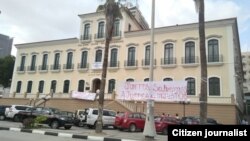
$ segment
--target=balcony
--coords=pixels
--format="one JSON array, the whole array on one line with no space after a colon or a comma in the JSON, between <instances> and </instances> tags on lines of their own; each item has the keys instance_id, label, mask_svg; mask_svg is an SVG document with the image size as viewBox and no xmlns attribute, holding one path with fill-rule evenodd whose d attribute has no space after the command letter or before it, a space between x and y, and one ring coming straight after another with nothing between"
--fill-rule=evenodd
<instances>
[{"instance_id":1,"label":"balcony","mask_svg":"<svg viewBox=\"0 0 250 141\"><path fill-rule=\"evenodd\" d=\"M89 63L78 63L77 67L78 71L83 72L88 70L89 68Z\"/></svg>"},{"instance_id":2,"label":"balcony","mask_svg":"<svg viewBox=\"0 0 250 141\"><path fill-rule=\"evenodd\" d=\"M81 38L80 39L82 43L86 43L91 42L91 34L87 35L81 35Z\"/></svg>"},{"instance_id":3,"label":"balcony","mask_svg":"<svg viewBox=\"0 0 250 141\"><path fill-rule=\"evenodd\" d=\"M223 56L221 55L211 55L207 56L207 65L210 66L214 66L223 65Z\"/></svg>"},{"instance_id":4,"label":"balcony","mask_svg":"<svg viewBox=\"0 0 250 141\"><path fill-rule=\"evenodd\" d=\"M150 67L150 59L143 59L142 62L142 67L145 69L149 69ZM154 60L154 68L156 66L156 62L157 62L155 58Z\"/></svg>"},{"instance_id":5,"label":"balcony","mask_svg":"<svg viewBox=\"0 0 250 141\"><path fill-rule=\"evenodd\" d=\"M171 57L167 58L161 58L161 64L162 68L171 68L176 67L176 58L174 57Z\"/></svg>"},{"instance_id":6,"label":"balcony","mask_svg":"<svg viewBox=\"0 0 250 141\"><path fill-rule=\"evenodd\" d=\"M39 65L38 69L40 73L44 73L48 72L48 65Z\"/></svg>"},{"instance_id":7,"label":"balcony","mask_svg":"<svg viewBox=\"0 0 250 141\"><path fill-rule=\"evenodd\" d=\"M138 65L138 61L136 60L126 60L125 59L124 64L125 69L137 69Z\"/></svg>"},{"instance_id":8,"label":"balcony","mask_svg":"<svg viewBox=\"0 0 250 141\"><path fill-rule=\"evenodd\" d=\"M24 73L25 73L26 69L27 68L23 66L19 66L18 68L17 66L17 73L21 74Z\"/></svg>"},{"instance_id":9,"label":"balcony","mask_svg":"<svg viewBox=\"0 0 250 141\"><path fill-rule=\"evenodd\" d=\"M37 68L36 66L28 66L27 68L27 72L30 73L35 73Z\"/></svg>"},{"instance_id":10,"label":"balcony","mask_svg":"<svg viewBox=\"0 0 250 141\"><path fill-rule=\"evenodd\" d=\"M119 61L110 61L112 62L108 62L108 69L119 69Z\"/></svg>"},{"instance_id":11,"label":"balcony","mask_svg":"<svg viewBox=\"0 0 250 141\"><path fill-rule=\"evenodd\" d=\"M50 69L52 73L53 72L60 72L61 68L61 65L59 64L53 64L55 65L51 65Z\"/></svg>"},{"instance_id":12,"label":"balcony","mask_svg":"<svg viewBox=\"0 0 250 141\"><path fill-rule=\"evenodd\" d=\"M73 71L74 69L74 64L64 64L63 66L63 70L66 71Z\"/></svg>"},{"instance_id":13,"label":"balcony","mask_svg":"<svg viewBox=\"0 0 250 141\"><path fill-rule=\"evenodd\" d=\"M182 66L185 67L197 67L199 64L199 60L198 56L189 56L185 57L182 57Z\"/></svg>"},{"instance_id":14,"label":"balcony","mask_svg":"<svg viewBox=\"0 0 250 141\"><path fill-rule=\"evenodd\" d=\"M117 40L121 39L121 33L123 32L119 31L115 31L114 33L113 31L112 38L113 39Z\"/></svg>"},{"instance_id":15,"label":"balcony","mask_svg":"<svg viewBox=\"0 0 250 141\"><path fill-rule=\"evenodd\" d=\"M95 33L94 39L97 41L104 41L105 39L105 33L97 33L96 35Z\"/></svg>"}]
</instances>

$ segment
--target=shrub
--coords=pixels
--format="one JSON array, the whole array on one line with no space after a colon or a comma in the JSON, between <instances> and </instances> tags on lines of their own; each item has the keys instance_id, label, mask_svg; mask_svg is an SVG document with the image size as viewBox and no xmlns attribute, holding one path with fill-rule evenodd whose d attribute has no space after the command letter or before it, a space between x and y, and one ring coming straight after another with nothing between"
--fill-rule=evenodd
<instances>
[{"instance_id":1,"label":"shrub","mask_svg":"<svg viewBox=\"0 0 250 141\"><path fill-rule=\"evenodd\" d=\"M35 118L30 118L32 117L26 118L23 120L23 127L26 128L38 128L40 123L41 123L46 120L47 120L47 117L45 116L38 116Z\"/></svg>"}]
</instances>

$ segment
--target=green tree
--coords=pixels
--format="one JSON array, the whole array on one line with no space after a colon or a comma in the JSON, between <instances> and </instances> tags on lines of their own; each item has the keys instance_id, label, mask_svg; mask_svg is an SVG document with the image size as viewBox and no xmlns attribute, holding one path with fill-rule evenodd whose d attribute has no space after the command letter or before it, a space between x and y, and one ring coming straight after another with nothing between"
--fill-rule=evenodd
<instances>
[{"instance_id":1,"label":"green tree","mask_svg":"<svg viewBox=\"0 0 250 141\"><path fill-rule=\"evenodd\" d=\"M204 0L195 0L196 10L199 14L199 32L200 50L200 54L201 72L201 79L200 96L200 120L201 124L205 124L207 119L207 62L206 55L205 38L205 33L204 10Z\"/></svg>"},{"instance_id":2,"label":"green tree","mask_svg":"<svg viewBox=\"0 0 250 141\"><path fill-rule=\"evenodd\" d=\"M119 1L117 2L114 1L116 0L106 0L105 4L98 7L97 10L98 11L104 10L105 17L106 21L106 29L105 43L104 58L102 68L101 84L100 89L98 104L98 118L97 120L95 132L97 133L101 133L102 131L102 127L103 123L102 119L103 115L104 97L105 87L106 81L107 69L109 50L109 46L112 39L113 30L114 26L115 19L119 17L120 18L122 18L122 15L120 11L119 5Z\"/></svg>"},{"instance_id":3,"label":"green tree","mask_svg":"<svg viewBox=\"0 0 250 141\"><path fill-rule=\"evenodd\" d=\"M4 86L5 87L10 87L10 81L12 77L15 61L15 57L10 55L3 58L0 58L0 84Z\"/></svg>"}]
</instances>

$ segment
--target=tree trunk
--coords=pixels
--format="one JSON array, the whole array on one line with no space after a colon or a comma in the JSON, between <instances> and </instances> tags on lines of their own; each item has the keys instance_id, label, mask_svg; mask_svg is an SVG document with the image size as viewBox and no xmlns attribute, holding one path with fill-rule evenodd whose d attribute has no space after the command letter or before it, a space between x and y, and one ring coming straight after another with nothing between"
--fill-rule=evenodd
<instances>
[{"instance_id":1,"label":"tree trunk","mask_svg":"<svg viewBox=\"0 0 250 141\"><path fill-rule=\"evenodd\" d=\"M199 11L199 29L200 47L200 54L201 72L201 79L200 96L200 122L201 124L205 124L207 120L207 60L206 55L205 38L205 31L204 14L204 0L200 0Z\"/></svg>"}]
</instances>

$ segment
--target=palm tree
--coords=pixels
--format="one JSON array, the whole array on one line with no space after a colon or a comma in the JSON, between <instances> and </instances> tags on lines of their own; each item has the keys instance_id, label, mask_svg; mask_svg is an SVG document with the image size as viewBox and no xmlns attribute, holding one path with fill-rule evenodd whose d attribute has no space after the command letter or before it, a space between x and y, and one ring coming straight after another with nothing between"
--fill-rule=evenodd
<instances>
[{"instance_id":1,"label":"palm tree","mask_svg":"<svg viewBox=\"0 0 250 141\"><path fill-rule=\"evenodd\" d=\"M205 124L207 119L207 61L206 56L205 39L205 31L204 14L204 0L193 0L195 1L196 9L199 13L199 29L200 53L201 72L201 79L200 96L200 122L201 124Z\"/></svg>"},{"instance_id":2,"label":"palm tree","mask_svg":"<svg viewBox=\"0 0 250 141\"><path fill-rule=\"evenodd\" d=\"M113 30L114 26L115 19L119 17L119 18L123 18L122 17L119 6L119 1L117 2L114 1L116 0L106 0L105 4L104 5L100 5L97 9L97 11L100 10L104 10L106 21L106 30L105 43L104 58L102 68L102 73L100 90L98 104L98 118L97 120L95 132L97 133L101 133L102 131L102 127L103 123L102 119L103 115L104 97L105 87L106 81L107 69L109 50L109 46L112 39Z\"/></svg>"}]
</instances>

